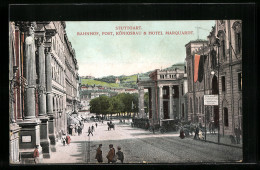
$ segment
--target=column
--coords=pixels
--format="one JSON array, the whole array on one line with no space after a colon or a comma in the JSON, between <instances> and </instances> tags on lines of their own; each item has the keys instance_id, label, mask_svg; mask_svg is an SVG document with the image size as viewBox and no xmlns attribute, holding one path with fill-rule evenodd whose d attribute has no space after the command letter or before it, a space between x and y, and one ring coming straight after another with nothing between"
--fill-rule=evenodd
<instances>
[{"instance_id":1,"label":"column","mask_svg":"<svg viewBox=\"0 0 260 170\"><path fill-rule=\"evenodd\" d=\"M43 156L45 158L50 158L50 143L48 135L49 135L48 130L48 118L46 110L46 94L45 67L45 63L44 40L44 36L40 36L42 37L38 37L38 51L39 75L39 90L38 88L39 94L39 119L41 120L40 129L40 144L42 148Z\"/></svg>"},{"instance_id":2,"label":"column","mask_svg":"<svg viewBox=\"0 0 260 170\"><path fill-rule=\"evenodd\" d=\"M138 91L139 89L139 115L142 119L144 116L144 88L143 87L139 87Z\"/></svg>"},{"instance_id":3,"label":"column","mask_svg":"<svg viewBox=\"0 0 260 170\"><path fill-rule=\"evenodd\" d=\"M154 126L154 122L155 123L157 119L156 114L156 106L155 99L156 101L155 96L155 88L152 87L151 89L151 93L152 107L152 121Z\"/></svg>"},{"instance_id":4,"label":"column","mask_svg":"<svg viewBox=\"0 0 260 170\"><path fill-rule=\"evenodd\" d=\"M169 92L170 96L169 94L170 100L170 108L169 106L170 110L170 119L174 119L173 110L173 90L172 92L173 88L172 90L173 86L171 84L169 87Z\"/></svg>"},{"instance_id":5,"label":"column","mask_svg":"<svg viewBox=\"0 0 260 170\"><path fill-rule=\"evenodd\" d=\"M46 84L47 102L47 114L49 118L48 125L49 131L48 129L50 142L51 151L55 152L56 150L55 146L56 144L54 130L55 132L54 121L53 104L52 84L52 75L51 58L50 47L48 48L46 48Z\"/></svg>"},{"instance_id":6,"label":"column","mask_svg":"<svg viewBox=\"0 0 260 170\"><path fill-rule=\"evenodd\" d=\"M27 25L28 24L24 24L25 28L24 32L26 32L27 36L25 39L25 55L24 55L26 63L25 66L25 78L27 79L27 83L28 85L25 92L25 107L24 118L25 120L18 123L21 128L19 135L20 140L19 142L20 152L22 163L32 163L33 157L33 152L36 145L40 146L39 147L39 159L42 159L42 149L40 145L40 128L39 126L40 122L36 119L35 112L35 105L36 75L36 69L35 44L34 29L36 25L36 22L32 22Z\"/></svg>"},{"instance_id":7,"label":"column","mask_svg":"<svg viewBox=\"0 0 260 170\"><path fill-rule=\"evenodd\" d=\"M163 86L159 86L159 117L161 121L162 118L163 120L163 90L162 92ZM162 124L162 122L160 121L160 127Z\"/></svg>"},{"instance_id":8,"label":"column","mask_svg":"<svg viewBox=\"0 0 260 170\"><path fill-rule=\"evenodd\" d=\"M178 115L178 119L179 119L183 116L181 115L182 111L181 101L183 101L180 99L184 98L182 96L182 91L181 84L178 85L179 91L179 96L177 100L178 100L178 108L177 109L178 113L177 111Z\"/></svg>"}]
</instances>

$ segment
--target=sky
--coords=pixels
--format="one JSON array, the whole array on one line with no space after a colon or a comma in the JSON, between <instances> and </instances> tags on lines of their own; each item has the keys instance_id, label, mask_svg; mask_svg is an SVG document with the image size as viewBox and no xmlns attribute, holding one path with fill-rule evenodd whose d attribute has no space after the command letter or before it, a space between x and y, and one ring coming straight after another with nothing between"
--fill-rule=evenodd
<instances>
[{"instance_id":1,"label":"sky","mask_svg":"<svg viewBox=\"0 0 260 170\"><path fill-rule=\"evenodd\" d=\"M185 62L186 52L185 46L189 41L199 39L206 39L216 22L211 20L203 21L198 21L192 20L194 21L94 21L78 22L74 21L66 22L66 32L70 41L75 51L79 67L79 76L88 76L101 77L111 75L117 76L124 75L129 75L151 71L157 69L165 68L177 63ZM139 32L142 35L119 35L120 31L126 33ZM187 31L190 33L186 34L176 35L178 31ZM96 35L82 35L86 32L97 32ZM157 33L163 35L149 35L149 32ZM166 32L176 33L173 35L167 35ZM104 32L111 32L111 35L105 35ZM133 30L133 26L138 29ZM198 32L196 27L200 27ZM123 30L116 29L119 28Z\"/></svg>"}]
</instances>

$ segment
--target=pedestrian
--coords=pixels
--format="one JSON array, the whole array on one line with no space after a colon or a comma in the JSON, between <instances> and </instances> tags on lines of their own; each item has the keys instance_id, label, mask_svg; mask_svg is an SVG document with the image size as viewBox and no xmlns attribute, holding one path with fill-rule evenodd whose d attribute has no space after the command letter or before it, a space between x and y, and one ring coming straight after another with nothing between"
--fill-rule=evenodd
<instances>
[{"instance_id":1,"label":"pedestrian","mask_svg":"<svg viewBox=\"0 0 260 170\"><path fill-rule=\"evenodd\" d=\"M184 137L184 132L183 127L181 127L180 132L180 137L182 140L185 136Z\"/></svg>"},{"instance_id":2,"label":"pedestrian","mask_svg":"<svg viewBox=\"0 0 260 170\"><path fill-rule=\"evenodd\" d=\"M93 134L91 128L89 126L88 133L88 137L91 133L93 137Z\"/></svg>"},{"instance_id":3,"label":"pedestrian","mask_svg":"<svg viewBox=\"0 0 260 170\"><path fill-rule=\"evenodd\" d=\"M240 144L240 136L241 132L240 127L239 129L237 125L236 128L234 130L235 135L236 139L236 144Z\"/></svg>"},{"instance_id":4,"label":"pedestrian","mask_svg":"<svg viewBox=\"0 0 260 170\"><path fill-rule=\"evenodd\" d=\"M94 125L92 125L92 128L91 126L92 129L92 133L94 130Z\"/></svg>"},{"instance_id":5,"label":"pedestrian","mask_svg":"<svg viewBox=\"0 0 260 170\"><path fill-rule=\"evenodd\" d=\"M195 134L194 139L198 139L199 133L199 127L197 125L195 129Z\"/></svg>"},{"instance_id":6,"label":"pedestrian","mask_svg":"<svg viewBox=\"0 0 260 170\"><path fill-rule=\"evenodd\" d=\"M97 123L95 123L96 127L97 129Z\"/></svg>"},{"instance_id":7,"label":"pedestrian","mask_svg":"<svg viewBox=\"0 0 260 170\"><path fill-rule=\"evenodd\" d=\"M98 163L102 163L103 161L102 152L101 147L102 149L102 144L99 144L99 146L96 151L96 155L95 159L97 159Z\"/></svg>"},{"instance_id":8,"label":"pedestrian","mask_svg":"<svg viewBox=\"0 0 260 170\"><path fill-rule=\"evenodd\" d=\"M114 163L115 161L115 149L113 148L113 144L110 144L109 147L109 151L107 156L105 157L108 159L108 163Z\"/></svg>"},{"instance_id":9,"label":"pedestrian","mask_svg":"<svg viewBox=\"0 0 260 170\"><path fill-rule=\"evenodd\" d=\"M122 164L124 160L124 155L122 151L121 152L121 147L119 146L117 147L118 151L116 154L117 155L117 159L121 161Z\"/></svg>"},{"instance_id":10,"label":"pedestrian","mask_svg":"<svg viewBox=\"0 0 260 170\"><path fill-rule=\"evenodd\" d=\"M62 142L64 147L66 143L66 141L65 137L62 137Z\"/></svg>"},{"instance_id":11,"label":"pedestrian","mask_svg":"<svg viewBox=\"0 0 260 170\"><path fill-rule=\"evenodd\" d=\"M81 127L79 125L78 130L78 136L80 136L82 131Z\"/></svg>"},{"instance_id":12,"label":"pedestrian","mask_svg":"<svg viewBox=\"0 0 260 170\"><path fill-rule=\"evenodd\" d=\"M212 132L212 122L209 122L209 131L211 135Z\"/></svg>"},{"instance_id":13,"label":"pedestrian","mask_svg":"<svg viewBox=\"0 0 260 170\"><path fill-rule=\"evenodd\" d=\"M39 156L38 145L35 146L34 154L33 155L35 164L39 163Z\"/></svg>"},{"instance_id":14,"label":"pedestrian","mask_svg":"<svg viewBox=\"0 0 260 170\"><path fill-rule=\"evenodd\" d=\"M69 145L71 141L71 139L69 135L66 136L66 141L67 145Z\"/></svg>"},{"instance_id":15,"label":"pedestrian","mask_svg":"<svg viewBox=\"0 0 260 170\"><path fill-rule=\"evenodd\" d=\"M78 125L76 123L75 125L75 134L76 134L78 129Z\"/></svg>"},{"instance_id":16,"label":"pedestrian","mask_svg":"<svg viewBox=\"0 0 260 170\"><path fill-rule=\"evenodd\" d=\"M69 134L71 134L72 136L73 126L74 125L70 125L69 128Z\"/></svg>"},{"instance_id":17,"label":"pedestrian","mask_svg":"<svg viewBox=\"0 0 260 170\"><path fill-rule=\"evenodd\" d=\"M216 128L214 121L212 121L212 133L215 134L215 126Z\"/></svg>"}]
</instances>

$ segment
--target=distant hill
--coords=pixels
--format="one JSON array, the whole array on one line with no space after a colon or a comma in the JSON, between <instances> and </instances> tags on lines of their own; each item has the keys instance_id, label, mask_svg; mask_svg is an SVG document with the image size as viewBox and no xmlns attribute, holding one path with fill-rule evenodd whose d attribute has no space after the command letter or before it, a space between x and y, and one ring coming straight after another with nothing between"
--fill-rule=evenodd
<instances>
[{"instance_id":1,"label":"distant hill","mask_svg":"<svg viewBox=\"0 0 260 170\"><path fill-rule=\"evenodd\" d=\"M120 87L119 84L113 83L109 83L101 81L90 79L81 79L81 84L84 85L95 86L93 85L98 86L111 87L115 87L119 88Z\"/></svg>"},{"instance_id":2,"label":"distant hill","mask_svg":"<svg viewBox=\"0 0 260 170\"><path fill-rule=\"evenodd\" d=\"M137 74L133 74L135 75L126 76L124 75L118 76L114 76L112 75L100 78L88 79L86 79L82 78L82 85L87 85L94 86L92 85L108 87L121 88L133 88L137 89L137 83L136 85L137 79ZM165 70L172 70L177 68L182 69L184 68L185 64L186 63L178 63L166 68L162 69ZM145 73L140 73L139 76L144 77L148 77L151 72L155 70L152 70ZM120 82L119 84L115 83L116 78L117 78L121 81Z\"/></svg>"},{"instance_id":3,"label":"distant hill","mask_svg":"<svg viewBox=\"0 0 260 170\"><path fill-rule=\"evenodd\" d=\"M81 82L82 85L87 85L94 86L92 85L108 87L121 88L137 88L136 82L137 80L137 75L125 76L124 75L120 76L114 76L113 75L109 76L100 78L90 79L85 79L83 78ZM117 78L121 81L120 82L119 84L115 83L116 78Z\"/></svg>"}]
</instances>

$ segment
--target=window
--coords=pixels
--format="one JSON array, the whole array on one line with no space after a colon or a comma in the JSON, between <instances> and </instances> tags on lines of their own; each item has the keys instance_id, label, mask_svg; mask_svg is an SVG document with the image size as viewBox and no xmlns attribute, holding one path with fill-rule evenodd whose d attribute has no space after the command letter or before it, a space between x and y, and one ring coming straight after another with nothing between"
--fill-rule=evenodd
<instances>
[{"instance_id":1,"label":"window","mask_svg":"<svg viewBox=\"0 0 260 170\"><path fill-rule=\"evenodd\" d=\"M198 108L199 112L200 113L201 113L201 109L200 96L199 99L198 104L199 110Z\"/></svg>"},{"instance_id":2,"label":"window","mask_svg":"<svg viewBox=\"0 0 260 170\"><path fill-rule=\"evenodd\" d=\"M163 89L163 95L166 95L167 93L166 89Z\"/></svg>"},{"instance_id":3,"label":"window","mask_svg":"<svg viewBox=\"0 0 260 170\"><path fill-rule=\"evenodd\" d=\"M235 48L236 54L240 54L241 52L242 42L242 38L241 34L242 30L241 31L242 27L241 29L241 23L239 22L235 22L232 27L234 29L235 41Z\"/></svg>"},{"instance_id":4,"label":"window","mask_svg":"<svg viewBox=\"0 0 260 170\"><path fill-rule=\"evenodd\" d=\"M225 76L223 76L221 77L222 85L222 90L224 93L226 89L225 88Z\"/></svg>"},{"instance_id":5,"label":"window","mask_svg":"<svg viewBox=\"0 0 260 170\"><path fill-rule=\"evenodd\" d=\"M242 89L242 73L240 73L242 72L238 73L238 90L241 91Z\"/></svg>"},{"instance_id":6,"label":"window","mask_svg":"<svg viewBox=\"0 0 260 170\"><path fill-rule=\"evenodd\" d=\"M192 99L190 97L190 112L193 113L192 104Z\"/></svg>"},{"instance_id":7,"label":"window","mask_svg":"<svg viewBox=\"0 0 260 170\"><path fill-rule=\"evenodd\" d=\"M183 84L181 84L182 95L183 97L184 91Z\"/></svg>"},{"instance_id":8,"label":"window","mask_svg":"<svg viewBox=\"0 0 260 170\"><path fill-rule=\"evenodd\" d=\"M226 59L225 54L225 40L223 38L222 43L222 55L224 61Z\"/></svg>"},{"instance_id":9,"label":"window","mask_svg":"<svg viewBox=\"0 0 260 170\"><path fill-rule=\"evenodd\" d=\"M195 105L196 111L195 109L195 113L198 113L198 106L199 108L198 104L199 106L198 102L198 98L196 98L196 100L194 101L196 101Z\"/></svg>"},{"instance_id":10,"label":"window","mask_svg":"<svg viewBox=\"0 0 260 170\"><path fill-rule=\"evenodd\" d=\"M225 126L229 126L228 115L228 110L225 106L224 111L224 124Z\"/></svg>"},{"instance_id":11,"label":"window","mask_svg":"<svg viewBox=\"0 0 260 170\"><path fill-rule=\"evenodd\" d=\"M241 33L239 32L240 33L236 33L236 45L237 53L240 53L241 51Z\"/></svg>"}]
</instances>

